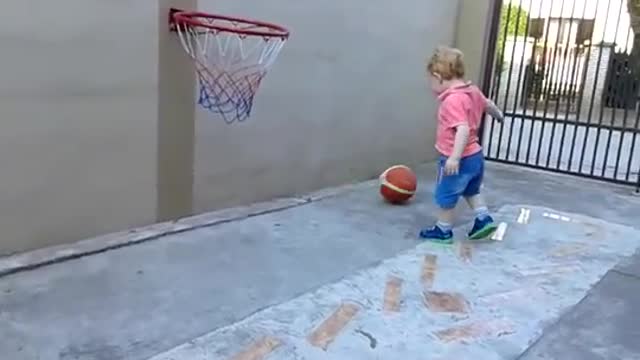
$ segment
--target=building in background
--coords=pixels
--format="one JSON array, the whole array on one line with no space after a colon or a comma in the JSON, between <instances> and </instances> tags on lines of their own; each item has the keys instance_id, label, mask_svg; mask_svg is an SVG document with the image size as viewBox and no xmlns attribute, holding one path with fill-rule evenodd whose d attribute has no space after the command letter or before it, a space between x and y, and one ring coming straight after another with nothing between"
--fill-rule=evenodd
<instances>
[{"instance_id":1,"label":"building in background","mask_svg":"<svg viewBox=\"0 0 640 360\"><path fill-rule=\"evenodd\" d=\"M637 88L637 81L629 66L628 55L631 51L634 37L625 0L600 1L596 0L516 0L504 5L501 28L501 32L506 34L498 46L497 69L499 73L493 85L499 103L508 111L522 112L525 108L532 114L551 109L572 119L579 113L578 119L587 120L589 114L603 107L619 108L623 107L635 109L635 91L629 91Z\"/></svg>"}]
</instances>

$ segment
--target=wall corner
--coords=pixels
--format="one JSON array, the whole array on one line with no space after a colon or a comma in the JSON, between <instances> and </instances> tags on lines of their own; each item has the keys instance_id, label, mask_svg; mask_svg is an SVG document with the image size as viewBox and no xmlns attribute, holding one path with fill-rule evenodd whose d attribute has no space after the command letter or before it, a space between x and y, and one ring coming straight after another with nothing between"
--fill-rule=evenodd
<instances>
[{"instance_id":1,"label":"wall corner","mask_svg":"<svg viewBox=\"0 0 640 360\"><path fill-rule=\"evenodd\" d=\"M486 64L491 62L491 53L493 48L491 35L495 26L497 26L498 21L493 21L497 13L498 15L502 0L459 0L458 7L457 22L455 28L455 41L454 45L465 53L465 60L467 71L467 78L477 84L482 84L486 79L485 75L487 67Z\"/></svg>"}]
</instances>

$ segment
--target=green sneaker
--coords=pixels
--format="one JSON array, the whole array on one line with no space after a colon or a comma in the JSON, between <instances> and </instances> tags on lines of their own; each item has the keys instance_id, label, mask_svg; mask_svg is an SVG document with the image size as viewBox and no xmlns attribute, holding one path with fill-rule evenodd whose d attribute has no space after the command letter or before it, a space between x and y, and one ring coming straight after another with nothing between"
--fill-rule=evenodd
<instances>
[{"instance_id":1,"label":"green sneaker","mask_svg":"<svg viewBox=\"0 0 640 360\"><path fill-rule=\"evenodd\" d=\"M432 226L434 227L424 229L420 232L419 236L423 239L428 241L432 243L443 245L449 245L453 244L453 233L451 230L447 231L443 231L437 226Z\"/></svg>"},{"instance_id":2,"label":"green sneaker","mask_svg":"<svg viewBox=\"0 0 640 360\"><path fill-rule=\"evenodd\" d=\"M469 232L468 237L471 240L483 240L493 235L493 233L497 230L497 226L491 216L487 216L487 217L481 220L477 219L475 220L474 225L471 231Z\"/></svg>"}]
</instances>

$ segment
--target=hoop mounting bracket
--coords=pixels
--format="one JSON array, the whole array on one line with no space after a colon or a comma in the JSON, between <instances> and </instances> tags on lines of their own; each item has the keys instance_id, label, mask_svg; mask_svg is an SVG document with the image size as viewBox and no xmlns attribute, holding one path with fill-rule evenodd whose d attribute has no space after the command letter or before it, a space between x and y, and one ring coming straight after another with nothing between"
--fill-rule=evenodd
<instances>
[{"instance_id":1,"label":"hoop mounting bracket","mask_svg":"<svg viewBox=\"0 0 640 360\"><path fill-rule=\"evenodd\" d=\"M169 30L173 32L176 32L177 30L176 28L174 15L177 13L182 12L184 12L184 10L176 8L170 8L168 16Z\"/></svg>"}]
</instances>

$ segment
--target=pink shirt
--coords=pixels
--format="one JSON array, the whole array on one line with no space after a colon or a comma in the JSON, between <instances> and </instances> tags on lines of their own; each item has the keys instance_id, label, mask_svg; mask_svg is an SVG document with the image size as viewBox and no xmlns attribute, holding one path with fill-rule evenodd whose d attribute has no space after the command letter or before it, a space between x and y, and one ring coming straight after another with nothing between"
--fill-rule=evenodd
<instances>
[{"instance_id":1,"label":"pink shirt","mask_svg":"<svg viewBox=\"0 0 640 360\"><path fill-rule=\"evenodd\" d=\"M483 93L474 85L470 84L466 84L448 89L439 95L440 106L438 112L438 122L435 147L442 155L449 156L452 154L454 147L456 128L462 124L468 124L470 130L469 135L468 142L463 152L462 157L466 157L474 154L482 150L479 143L478 130L481 124L482 116L485 110L487 104L487 100Z\"/></svg>"}]
</instances>

